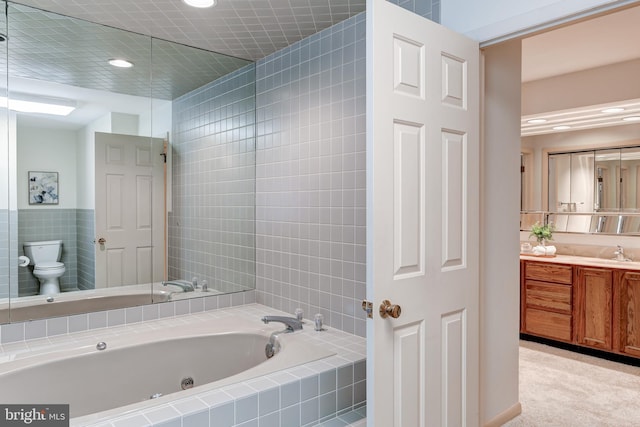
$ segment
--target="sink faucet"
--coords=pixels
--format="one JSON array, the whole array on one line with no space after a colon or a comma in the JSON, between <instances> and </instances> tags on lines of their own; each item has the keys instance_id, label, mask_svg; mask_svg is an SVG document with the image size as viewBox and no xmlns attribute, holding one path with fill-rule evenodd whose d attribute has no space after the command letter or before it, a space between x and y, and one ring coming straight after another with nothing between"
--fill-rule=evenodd
<instances>
[{"instance_id":1,"label":"sink faucet","mask_svg":"<svg viewBox=\"0 0 640 427\"><path fill-rule=\"evenodd\" d=\"M277 339L280 334L285 333L290 333L297 330L302 330L302 322L293 317L277 316L263 316L262 321L266 324L273 322L278 322L282 323L286 326L285 330L273 332L270 337L269 341L266 345L265 352L267 358L271 358L276 353L280 350L280 344Z\"/></svg>"},{"instance_id":2,"label":"sink faucet","mask_svg":"<svg viewBox=\"0 0 640 427\"><path fill-rule=\"evenodd\" d=\"M165 286L169 285L173 285L179 287L184 291L182 292L193 292L194 288L193 284L187 281L183 280L172 280L168 281L164 281L161 283Z\"/></svg>"},{"instance_id":3,"label":"sink faucet","mask_svg":"<svg viewBox=\"0 0 640 427\"><path fill-rule=\"evenodd\" d=\"M624 251L623 247L621 245L617 245L617 248L614 254L616 257L615 259L618 261L626 261L629 259L625 258Z\"/></svg>"}]
</instances>

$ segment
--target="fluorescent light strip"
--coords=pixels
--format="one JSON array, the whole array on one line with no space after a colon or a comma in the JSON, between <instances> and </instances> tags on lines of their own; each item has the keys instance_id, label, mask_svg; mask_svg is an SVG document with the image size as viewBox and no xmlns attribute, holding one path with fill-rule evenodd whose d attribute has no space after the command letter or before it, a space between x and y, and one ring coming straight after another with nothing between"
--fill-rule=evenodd
<instances>
[{"instance_id":1,"label":"fluorescent light strip","mask_svg":"<svg viewBox=\"0 0 640 427\"><path fill-rule=\"evenodd\" d=\"M600 111L603 113L619 113L625 111L625 108L615 107L613 108L608 108Z\"/></svg>"},{"instance_id":2,"label":"fluorescent light strip","mask_svg":"<svg viewBox=\"0 0 640 427\"><path fill-rule=\"evenodd\" d=\"M640 121L640 116L631 116L627 117L625 117L621 120L626 121Z\"/></svg>"},{"instance_id":3,"label":"fluorescent light strip","mask_svg":"<svg viewBox=\"0 0 640 427\"><path fill-rule=\"evenodd\" d=\"M28 113L35 113L52 115L65 116L69 115L77 107L70 105L65 105L16 99L9 99L8 104L9 109L14 111ZM0 97L0 107L7 107L7 97Z\"/></svg>"}]
</instances>

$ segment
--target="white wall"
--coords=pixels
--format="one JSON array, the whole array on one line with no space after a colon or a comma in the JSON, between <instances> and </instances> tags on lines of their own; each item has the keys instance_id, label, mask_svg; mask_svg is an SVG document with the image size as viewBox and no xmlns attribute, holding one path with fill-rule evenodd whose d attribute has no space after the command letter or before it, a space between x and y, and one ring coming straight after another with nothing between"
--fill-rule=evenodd
<instances>
[{"instance_id":1,"label":"white wall","mask_svg":"<svg viewBox=\"0 0 640 427\"><path fill-rule=\"evenodd\" d=\"M77 208L76 185L77 178L76 163L76 133L68 130L37 128L22 126L18 119L17 134L17 193L18 209L24 209L35 208L28 203L28 171L45 171L58 172L58 179L59 205L45 205L49 208L72 209Z\"/></svg>"},{"instance_id":2,"label":"white wall","mask_svg":"<svg viewBox=\"0 0 640 427\"><path fill-rule=\"evenodd\" d=\"M520 147L518 143L520 134L520 91L521 41L511 41L484 51L485 67L484 132L481 163L481 195L480 230L481 250L480 291L481 323L480 327L481 425L499 425L520 412L518 393L519 309L519 233L519 203L520 199L519 176Z\"/></svg>"},{"instance_id":3,"label":"white wall","mask_svg":"<svg viewBox=\"0 0 640 427\"><path fill-rule=\"evenodd\" d=\"M482 42L497 38L554 20L586 12L597 7L605 7L622 4L638 3L637 0L495 0L474 1L463 0L441 0L441 23L445 26L464 34L475 40Z\"/></svg>"},{"instance_id":4,"label":"white wall","mask_svg":"<svg viewBox=\"0 0 640 427\"><path fill-rule=\"evenodd\" d=\"M522 114L527 115L621 101L626 101L630 99L640 98L640 84L634 83L640 73L640 59L629 61L538 80L522 83Z\"/></svg>"},{"instance_id":5,"label":"white wall","mask_svg":"<svg viewBox=\"0 0 640 427\"><path fill-rule=\"evenodd\" d=\"M107 114L77 132L77 156L78 160L77 165L77 174L79 178L77 187L78 201L78 209L94 209L95 201L95 132L111 132L111 114Z\"/></svg>"},{"instance_id":6,"label":"white wall","mask_svg":"<svg viewBox=\"0 0 640 427\"><path fill-rule=\"evenodd\" d=\"M172 122L172 102L157 99L153 99L152 101L150 114L146 113L140 115L139 136L151 136L157 138L166 138L167 133L171 132Z\"/></svg>"}]
</instances>

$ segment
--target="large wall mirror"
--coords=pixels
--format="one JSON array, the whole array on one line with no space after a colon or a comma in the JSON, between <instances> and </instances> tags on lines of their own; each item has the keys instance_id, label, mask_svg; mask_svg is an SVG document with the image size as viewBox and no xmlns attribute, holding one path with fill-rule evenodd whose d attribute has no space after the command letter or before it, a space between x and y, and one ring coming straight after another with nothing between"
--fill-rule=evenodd
<instances>
[{"instance_id":1,"label":"large wall mirror","mask_svg":"<svg viewBox=\"0 0 640 427\"><path fill-rule=\"evenodd\" d=\"M548 202L549 210L557 212L638 212L640 208L640 147L631 147L600 149L567 153L554 153L548 155L548 171L549 175Z\"/></svg>"},{"instance_id":2,"label":"large wall mirror","mask_svg":"<svg viewBox=\"0 0 640 427\"><path fill-rule=\"evenodd\" d=\"M255 70L252 62L42 11L9 2L1 19L0 66L0 202L0 323L128 306L247 290L255 287L255 241L254 232L255 190ZM208 289L185 292L187 286L163 285L166 280L192 282L193 278L208 282ZM108 62L115 59L130 61L114 66Z\"/></svg>"}]
</instances>

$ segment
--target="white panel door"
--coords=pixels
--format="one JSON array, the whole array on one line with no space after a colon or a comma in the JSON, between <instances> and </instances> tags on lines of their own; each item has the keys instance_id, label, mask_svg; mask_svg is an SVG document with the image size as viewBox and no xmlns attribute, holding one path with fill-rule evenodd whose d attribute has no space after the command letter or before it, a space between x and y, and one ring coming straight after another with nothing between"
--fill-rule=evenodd
<instances>
[{"instance_id":1,"label":"white panel door","mask_svg":"<svg viewBox=\"0 0 640 427\"><path fill-rule=\"evenodd\" d=\"M163 161L161 156L164 140L117 134L95 133L96 187L95 195L96 239L96 287L101 288L135 284L150 283L161 279L164 266L163 253L164 236Z\"/></svg>"},{"instance_id":2,"label":"white panel door","mask_svg":"<svg viewBox=\"0 0 640 427\"><path fill-rule=\"evenodd\" d=\"M368 321L368 425L381 427L398 426L477 426L479 421L478 325L479 289L478 232L479 190L479 47L477 43L384 0L369 0L367 4L367 166L368 170L367 193L367 299L373 303L372 319ZM384 299L401 308L399 317L382 317L378 308Z\"/></svg>"}]
</instances>

